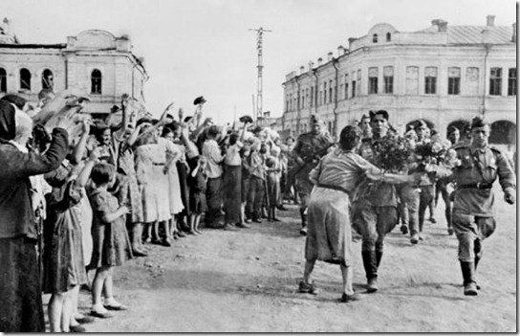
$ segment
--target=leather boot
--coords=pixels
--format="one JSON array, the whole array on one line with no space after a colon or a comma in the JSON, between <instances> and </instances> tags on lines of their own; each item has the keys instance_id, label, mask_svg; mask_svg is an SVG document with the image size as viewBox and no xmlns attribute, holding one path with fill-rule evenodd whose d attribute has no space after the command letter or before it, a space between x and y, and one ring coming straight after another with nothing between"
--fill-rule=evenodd
<instances>
[{"instance_id":1,"label":"leather boot","mask_svg":"<svg viewBox=\"0 0 520 336\"><path fill-rule=\"evenodd\" d=\"M305 213L305 209L301 208L300 209L300 214L302 223L302 227L300 231L300 234L305 236L307 233L307 216Z\"/></svg>"},{"instance_id":2,"label":"leather boot","mask_svg":"<svg viewBox=\"0 0 520 336\"><path fill-rule=\"evenodd\" d=\"M377 250L376 249L376 254L377 268L379 268L382 258L383 254L383 251Z\"/></svg>"},{"instance_id":3,"label":"leather boot","mask_svg":"<svg viewBox=\"0 0 520 336\"><path fill-rule=\"evenodd\" d=\"M474 279L474 263L472 262L466 262L460 261L463 278L464 282L463 281L464 287L464 295L473 296L474 296L478 295L476 283Z\"/></svg>"},{"instance_id":4,"label":"leather boot","mask_svg":"<svg viewBox=\"0 0 520 336\"><path fill-rule=\"evenodd\" d=\"M377 258L375 250L368 250L366 251L362 251L362 258L365 271L367 279L367 293L372 293L378 291L377 280Z\"/></svg>"}]
</instances>

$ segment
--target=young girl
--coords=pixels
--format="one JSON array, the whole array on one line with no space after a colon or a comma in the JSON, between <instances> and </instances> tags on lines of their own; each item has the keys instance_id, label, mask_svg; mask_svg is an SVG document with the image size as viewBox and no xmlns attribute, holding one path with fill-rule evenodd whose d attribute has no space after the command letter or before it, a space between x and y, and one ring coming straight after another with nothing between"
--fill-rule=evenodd
<instances>
[{"instance_id":1,"label":"young girl","mask_svg":"<svg viewBox=\"0 0 520 336\"><path fill-rule=\"evenodd\" d=\"M195 159L197 163L190 175L189 183L190 181L190 207L192 211L190 218L190 233L195 234L200 234L199 227L201 216L207 209L205 193L206 193L207 174L206 174L205 170L207 162L205 157L199 156L193 159Z\"/></svg>"},{"instance_id":2,"label":"young girl","mask_svg":"<svg viewBox=\"0 0 520 336\"><path fill-rule=\"evenodd\" d=\"M130 243L125 230L125 216L130 210L125 206L119 206L117 199L106 190L115 183L115 167L106 163L98 163L92 170L91 177L94 187L89 196L94 214L92 227L93 249L90 268L97 268L92 288L92 304L91 315L102 318L106 318L111 316L107 310L126 310L125 306L115 300L113 293L112 267L120 266L131 257ZM105 299L103 303L101 296L103 288L105 289Z\"/></svg>"}]
</instances>

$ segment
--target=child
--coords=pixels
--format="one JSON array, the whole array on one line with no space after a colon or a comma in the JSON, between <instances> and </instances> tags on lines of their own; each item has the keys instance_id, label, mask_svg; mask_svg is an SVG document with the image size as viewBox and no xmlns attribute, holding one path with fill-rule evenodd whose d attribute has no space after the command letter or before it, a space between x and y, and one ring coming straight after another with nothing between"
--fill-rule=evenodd
<instances>
[{"instance_id":1,"label":"child","mask_svg":"<svg viewBox=\"0 0 520 336\"><path fill-rule=\"evenodd\" d=\"M278 204L279 197L280 191L280 177L281 171L279 161L277 156L268 156L266 160L267 184L268 221L279 221L275 215L275 210ZM279 155L272 151L271 153L274 154Z\"/></svg>"},{"instance_id":2,"label":"child","mask_svg":"<svg viewBox=\"0 0 520 336\"><path fill-rule=\"evenodd\" d=\"M205 170L207 162L206 158L203 156L196 156L192 162L196 160L196 166L191 173L189 181L190 185L190 208L192 212L190 216L190 234L202 234L199 230L199 225L202 214L207 210L205 193L206 193L207 174Z\"/></svg>"},{"instance_id":3,"label":"child","mask_svg":"<svg viewBox=\"0 0 520 336\"><path fill-rule=\"evenodd\" d=\"M125 306L115 300L113 293L112 267L121 265L131 257L130 243L125 230L125 216L130 210L125 206L120 206L117 199L106 190L116 182L115 166L105 163L98 163L92 170L91 177L94 187L89 196L94 214L92 227L93 245L93 250L90 267L96 269L96 274L94 278L92 289L92 304L91 315L102 318L112 317L107 310L126 310ZM104 287L105 291L105 301L102 303L101 294Z\"/></svg>"}]
</instances>

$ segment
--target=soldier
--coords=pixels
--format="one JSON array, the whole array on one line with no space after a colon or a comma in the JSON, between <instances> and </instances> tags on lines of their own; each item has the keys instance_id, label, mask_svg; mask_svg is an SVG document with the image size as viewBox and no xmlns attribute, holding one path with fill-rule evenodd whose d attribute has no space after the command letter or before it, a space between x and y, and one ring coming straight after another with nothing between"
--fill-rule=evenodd
<instances>
[{"instance_id":1,"label":"soldier","mask_svg":"<svg viewBox=\"0 0 520 336\"><path fill-rule=\"evenodd\" d=\"M309 173L317 164L322 156L326 154L328 150L333 144L332 138L326 132L325 123L316 116L311 116L311 122L312 128L311 132L302 134L298 138L295 147L293 151L296 163L295 183L300 199L300 212L302 223L302 228L299 232L303 235L307 235L307 226L306 211L309 198L313 185L309 178Z\"/></svg>"},{"instance_id":2,"label":"soldier","mask_svg":"<svg viewBox=\"0 0 520 336\"><path fill-rule=\"evenodd\" d=\"M394 185L384 182L377 182L372 185L359 186L360 193L356 198L352 204L353 226L362 236L362 258L367 280L367 292L371 293L378 290L377 279L377 273L383 254L384 241L385 235L391 231L397 224L397 193ZM372 163L374 162L374 152L372 148L373 143L382 139L388 136L392 136L388 119L388 112L384 110L380 110L375 112L370 112L372 132L373 132L373 138L367 141L363 141L359 154Z\"/></svg>"},{"instance_id":3,"label":"soldier","mask_svg":"<svg viewBox=\"0 0 520 336\"><path fill-rule=\"evenodd\" d=\"M510 204L514 204L516 185L514 173L508 161L500 151L488 145L488 140L490 133L490 125L483 117L478 116L472 119L471 130L472 141L469 145L461 143L455 147L460 165L454 168L454 178L456 182L456 188L453 207L452 224L459 243L458 255L460 262L464 283L464 295L477 295L480 288L475 282L475 272L482 255L482 241L494 232L496 225L493 214L494 195L491 189L494 182L497 178L505 194L505 201Z\"/></svg>"}]
</instances>

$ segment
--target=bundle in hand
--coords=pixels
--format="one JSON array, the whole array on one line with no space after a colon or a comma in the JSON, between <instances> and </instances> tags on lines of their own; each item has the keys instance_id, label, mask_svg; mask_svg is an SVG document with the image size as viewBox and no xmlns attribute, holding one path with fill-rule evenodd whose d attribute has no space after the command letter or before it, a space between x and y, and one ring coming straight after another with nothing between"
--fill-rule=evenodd
<instances>
[{"instance_id":1,"label":"bundle in hand","mask_svg":"<svg viewBox=\"0 0 520 336\"><path fill-rule=\"evenodd\" d=\"M378 167L388 172L397 173L406 172L413 156L413 150L409 141L403 137L395 135L389 135L382 138L375 140L372 147L374 152L374 164Z\"/></svg>"},{"instance_id":2,"label":"bundle in hand","mask_svg":"<svg viewBox=\"0 0 520 336\"><path fill-rule=\"evenodd\" d=\"M416 146L415 155L418 171L426 172L432 178L439 177L443 177L451 174L452 156L448 148L439 142L428 142Z\"/></svg>"},{"instance_id":3,"label":"bundle in hand","mask_svg":"<svg viewBox=\"0 0 520 336\"><path fill-rule=\"evenodd\" d=\"M253 121L252 117L248 115L245 115L239 118L239 120L240 122L245 123L253 123Z\"/></svg>"}]
</instances>

